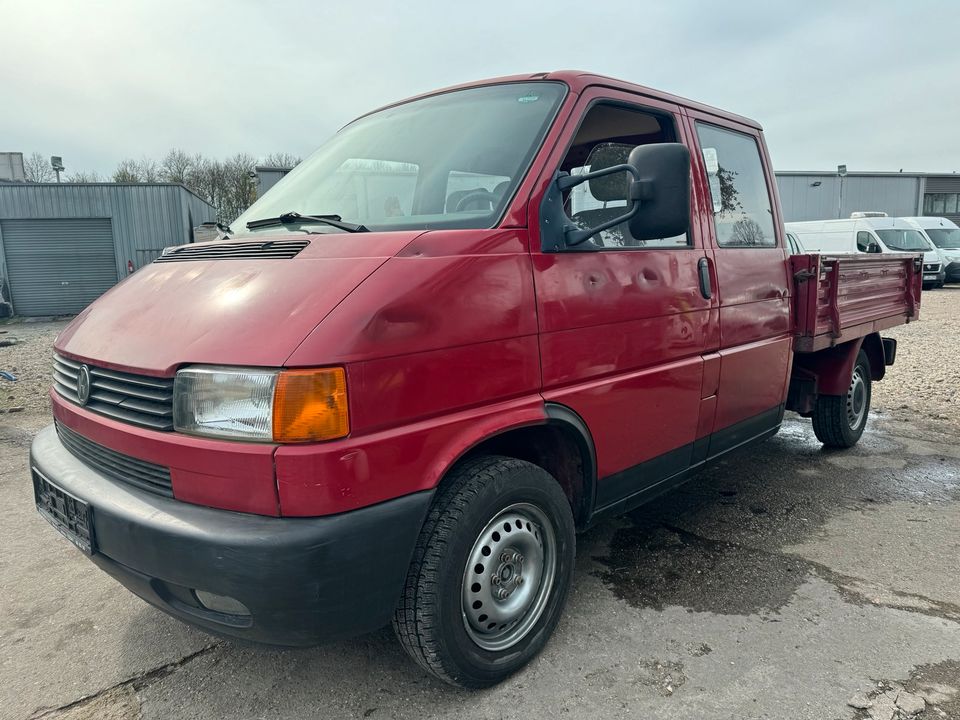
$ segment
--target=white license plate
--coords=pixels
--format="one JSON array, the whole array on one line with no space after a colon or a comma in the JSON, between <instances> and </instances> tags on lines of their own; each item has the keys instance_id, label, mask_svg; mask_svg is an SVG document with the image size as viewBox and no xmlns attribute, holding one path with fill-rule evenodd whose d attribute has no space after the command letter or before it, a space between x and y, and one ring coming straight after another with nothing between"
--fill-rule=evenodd
<instances>
[{"instance_id":1,"label":"white license plate","mask_svg":"<svg viewBox=\"0 0 960 720\"><path fill-rule=\"evenodd\" d=\"M932 274L930 275L924 275L923 278L925 280L937 280L937 276L936 274Z\"/></svg>"}]
</instances>

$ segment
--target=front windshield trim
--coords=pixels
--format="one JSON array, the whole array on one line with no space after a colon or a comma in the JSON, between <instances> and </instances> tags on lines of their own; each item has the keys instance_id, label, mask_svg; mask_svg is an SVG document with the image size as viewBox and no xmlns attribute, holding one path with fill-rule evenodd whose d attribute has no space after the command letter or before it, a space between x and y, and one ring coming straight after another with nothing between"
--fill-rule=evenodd
<instances>
[{"instance_id":1,"label":"front windshield trim","mask_svg":"<svg viewBox=\"0 0 960 720\"><path fill-rule=\"evenodd\" d=\"M532 85L550 86L558 90L556 98L551 100L552 108L545 114L540 128L530 139L529 149L518 164L509 194L501 199L498 213L483 212L481 216L489 222L478 224L476 215L466 212L460 214L448 213L434 214L420 213L397 217L407 222L384 222L385 218L364 219L344 216L345 221L361 223L367 226L371 232L388 232L418 230L475 229L496 229L504 220L514 203L520 190L528 180L538 158L544 150L545 143L570 97L570 89L567 83L557 80L518 78L505 81L485 83L451 88L405 100L379 108L356 118L342 127L338 132L314 151L319 152L342 133L354 127L357 123L384 112L393 111L403 107L449 95L501 87ZM261 202L260 198L231 223L237 231L234 235L277 231L277 228L245 228L246 222L240 223Z\"/></svg>"}]
</instances>

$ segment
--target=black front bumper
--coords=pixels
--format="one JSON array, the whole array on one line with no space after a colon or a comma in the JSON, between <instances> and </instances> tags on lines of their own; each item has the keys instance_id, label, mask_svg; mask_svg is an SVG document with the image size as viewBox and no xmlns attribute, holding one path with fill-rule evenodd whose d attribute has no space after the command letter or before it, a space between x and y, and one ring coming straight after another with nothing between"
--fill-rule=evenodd
<instances>
[{"instance_id":1,"label":"black front bumper","mask_svg":"<svg viewBox=\"0 0 960 720\"><path fill-rule=\"evenodd\" d=\"M945 266L945 282L960 282L960 262L951 262Z\"/></svg>"},{"instance_id":2,"label":"black front bumper","mask_svg":"<svg viewBox=\"0 0 960 720\"><path fill-rule=\"evenodd\" d=\"M339 515L314 518L275 518L207 508L155 495L107 478L82 463L62 445L52 425L37 434L31 449L31 469L59 488L91 505L94 549L91 560L137 595L171 615L214 632L276 645L306 645L374 630L388 622L401 592L413 549L433 493L418 493ZM196 590L236 599L249 610L249 614L210 611L197 599Z\"/></svg>"}]
</instances>

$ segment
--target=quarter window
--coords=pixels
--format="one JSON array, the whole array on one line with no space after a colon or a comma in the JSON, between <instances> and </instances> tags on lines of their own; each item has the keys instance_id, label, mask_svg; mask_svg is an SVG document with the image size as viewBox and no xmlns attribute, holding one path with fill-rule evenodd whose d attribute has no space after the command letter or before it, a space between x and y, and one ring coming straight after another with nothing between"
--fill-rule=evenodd
<instances>
[{"instance_id":1,"label":"quarter window","mask_svg":"<svg viewBox=\"0 0 960 720\"><path fill-rule=\"evenodd\" d=\"M722 247L776 247L776 240L771 203L758 146L755 139L751 136L705 124L698 123L697 130L707 169L718 245Z\"/></svg>"}]
</instances>

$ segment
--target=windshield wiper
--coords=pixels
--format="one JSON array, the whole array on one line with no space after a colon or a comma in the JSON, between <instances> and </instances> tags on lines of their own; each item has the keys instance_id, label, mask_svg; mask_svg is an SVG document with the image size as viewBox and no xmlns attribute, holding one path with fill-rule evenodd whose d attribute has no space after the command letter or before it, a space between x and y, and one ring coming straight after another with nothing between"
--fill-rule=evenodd
<instances>
[{"instance_id":1,"label":"windshield wiper","mask_svg":"<svg viewBox=\"0 0 960 720\"><path fill-rule=\"evenodd\" d=\"M368 228L361 224L356 224L342 221L341 216L333 214L303 215L295 211L290 211L273 218L265 218L251 221L246 224L247 229L254 229L268 226L313 223L319 223L329 225L348 232L369 232Z\"/></svg>"}]
</instances>

